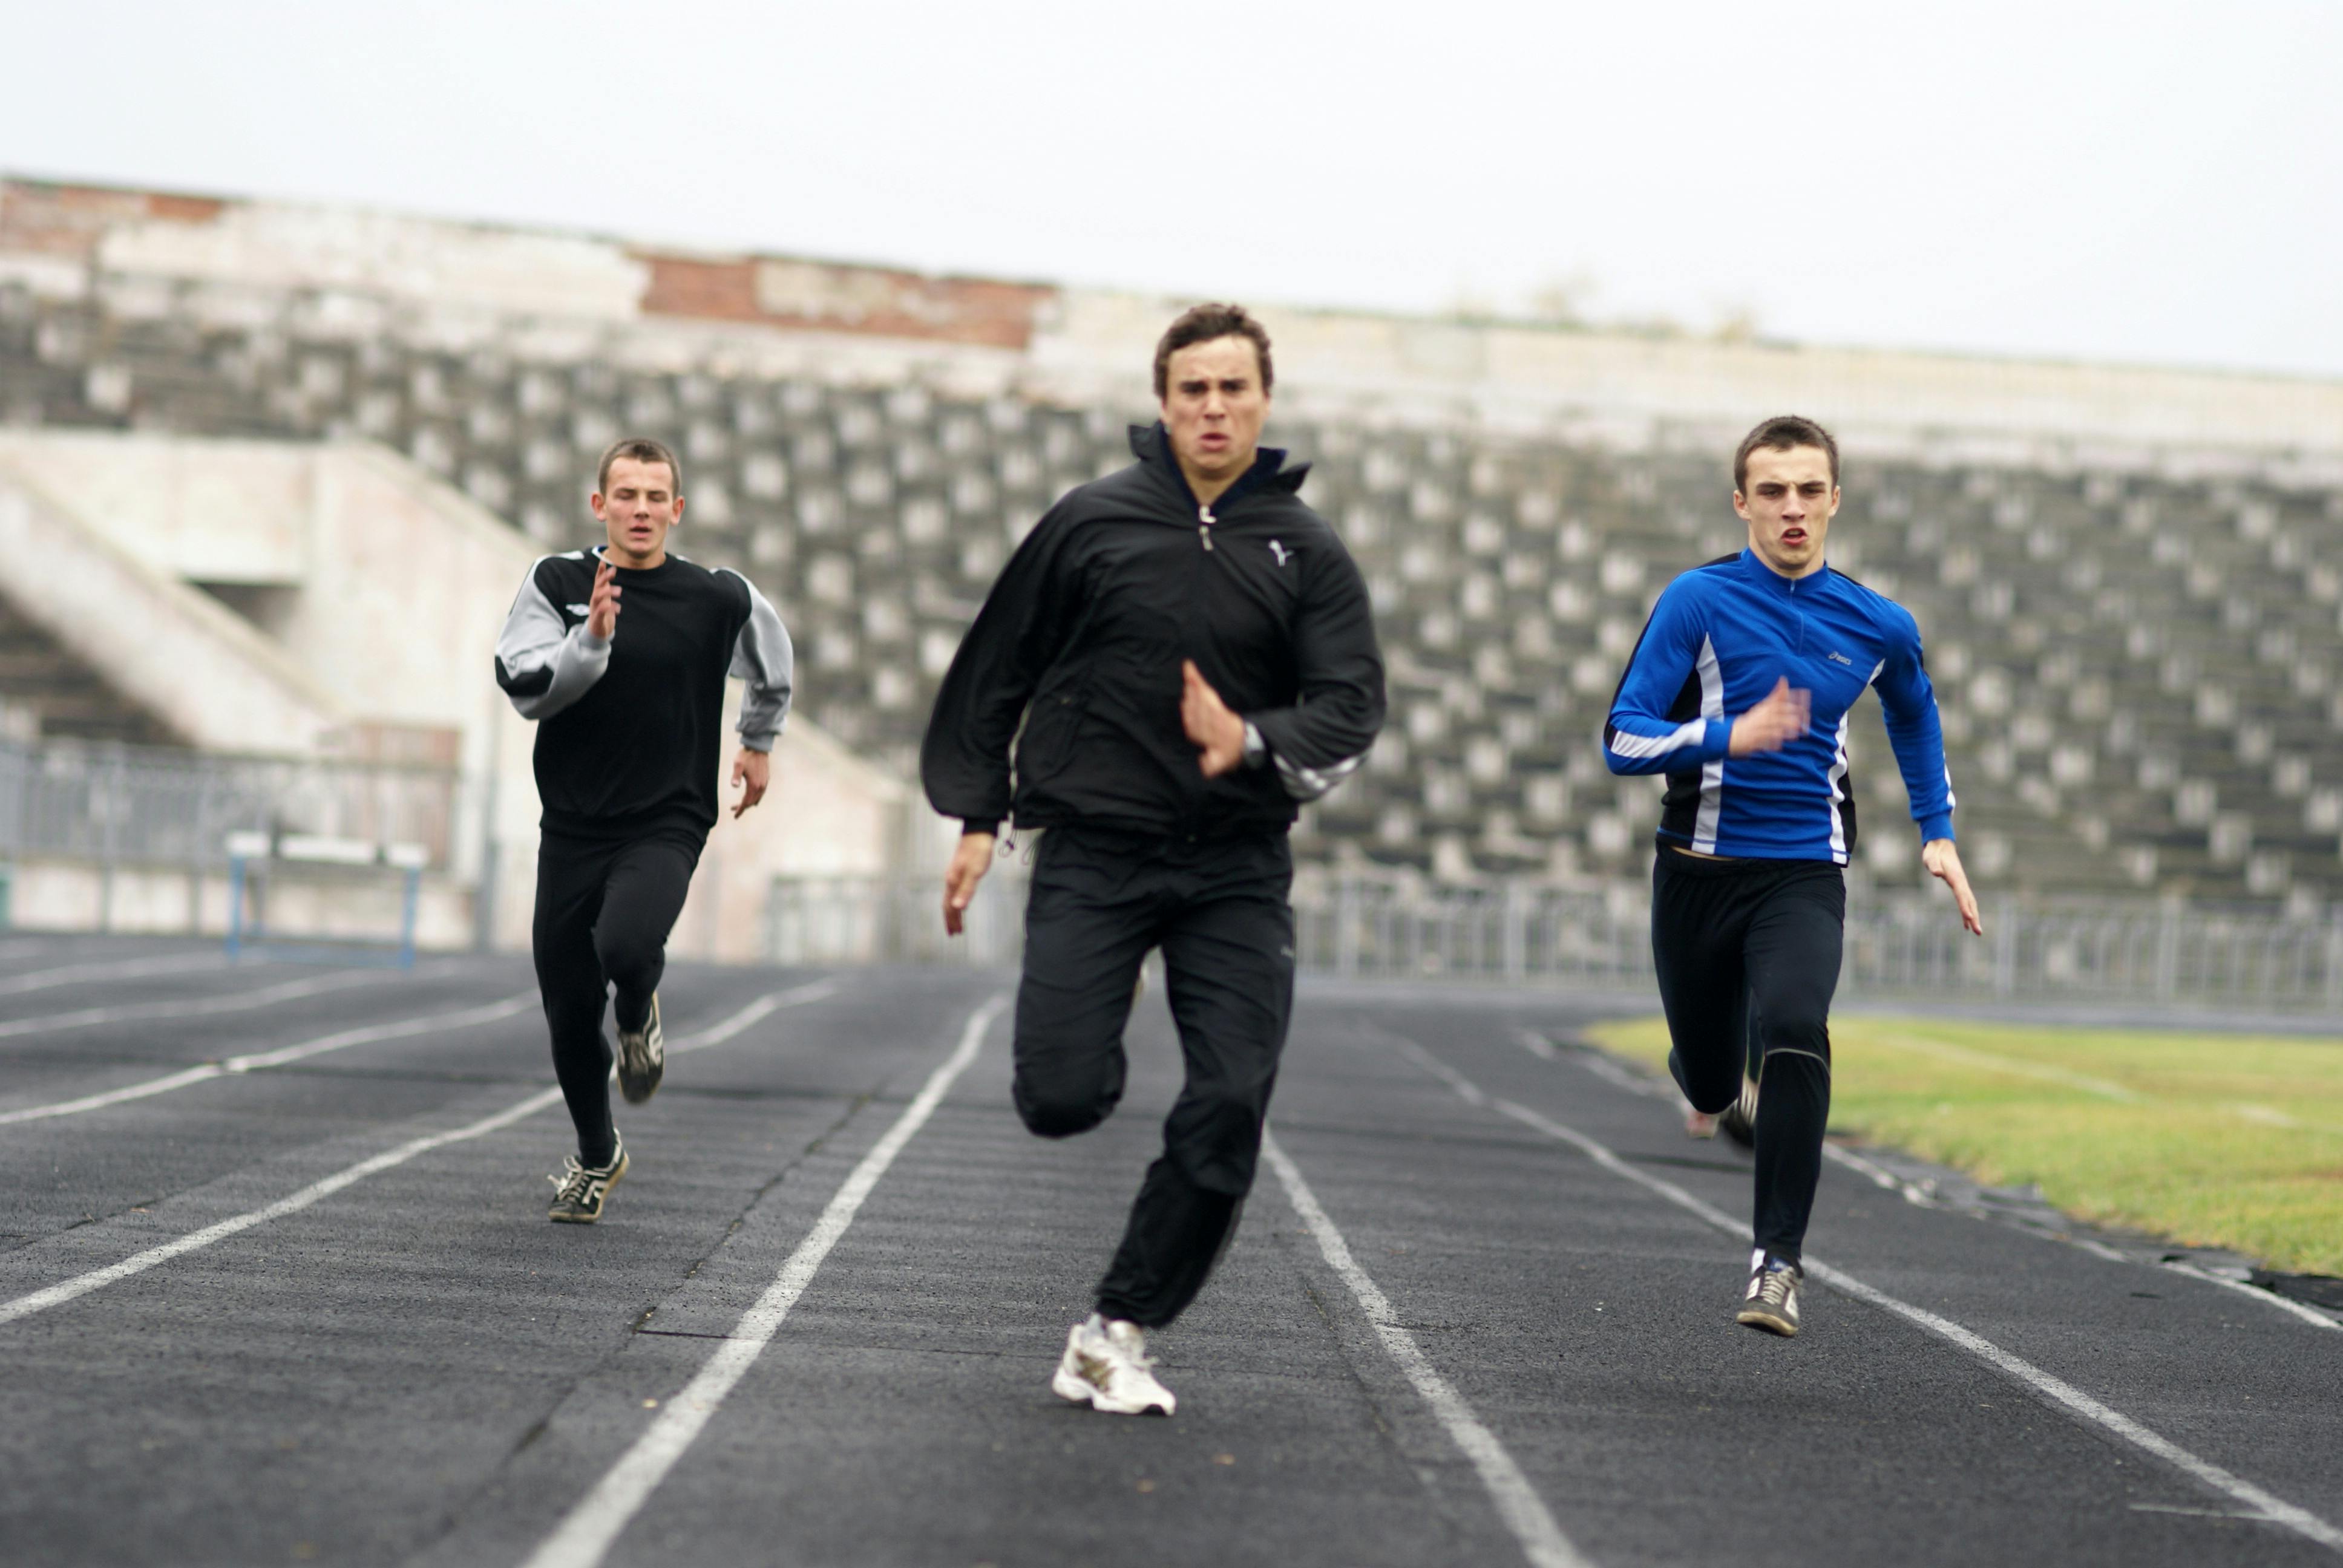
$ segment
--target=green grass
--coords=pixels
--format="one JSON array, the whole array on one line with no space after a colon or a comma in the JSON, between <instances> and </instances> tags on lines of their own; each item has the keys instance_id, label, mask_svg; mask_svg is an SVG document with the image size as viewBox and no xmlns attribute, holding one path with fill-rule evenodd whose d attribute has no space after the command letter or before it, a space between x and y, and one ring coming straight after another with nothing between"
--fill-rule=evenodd
<instances>
[{"instance_id":1,"label":"green grass","mask_svg":"<svg viewBox=\"0 0 2343 1568\"><path fill-rule=\"evenodd\" d=\"M2189 1245L2230 1248L2286 1271L2343 1275L2343 1040L2127 1031L1893 1018L1845 1017L1833 1020L1833 1131L1951 1166L1995 1186L2038 1185L2050 1203L2081 1219L2151 1232ZM1664 1070L1668 1044L1664 1023L1656 1019L1603 1023L1585 1031L1590 1042Z\"/></svg>"}]
</instances>

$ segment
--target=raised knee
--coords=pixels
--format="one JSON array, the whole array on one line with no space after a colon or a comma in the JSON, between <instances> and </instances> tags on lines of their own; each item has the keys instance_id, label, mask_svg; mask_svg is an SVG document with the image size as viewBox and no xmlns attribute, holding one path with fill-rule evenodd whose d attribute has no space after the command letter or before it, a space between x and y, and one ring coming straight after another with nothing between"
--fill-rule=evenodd
<instances>
[{"instance_id":1,"label":"raised knee","mask_svg":"<svg viewBox=\"0 0 2343 1568\"><path fill-rule=\"evenodd\" d=\"M597 953L604 974L613 980L623 982L641 975L662 960L663 945L628 937L617 937L607 940L597 940Z\"/></svg>"},{"instance_id":2,"label":"raised knee","mask_svg":"<svg viewBox=\"0 0 2343 1568\"><path fill-rule=\"evenodd\" d=\"M1023 1124L1036 1136L1063 1138L1084 1132L1102 1123L1120 1098L1111 1087L1093 1082L1059 1081L1038 1085L1021 1075L1012 1085L1012 1098Z\"/></svg>"}]
</instances>

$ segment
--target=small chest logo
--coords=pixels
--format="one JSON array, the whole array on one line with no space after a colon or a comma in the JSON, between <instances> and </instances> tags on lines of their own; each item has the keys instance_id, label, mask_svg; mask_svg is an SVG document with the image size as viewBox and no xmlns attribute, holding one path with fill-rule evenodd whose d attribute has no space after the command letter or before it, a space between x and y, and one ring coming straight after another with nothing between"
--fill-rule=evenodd
<instances>
[{"instance_id":1,"label":"small chest logo","mask_svg":"<svg viewBox=\"0 0 2343 1568\"><path fill-rule=\"evenodd\" d=\"M1278 563L1281 567L1290 558L1291 552L1279 541L1273 539L1268 542L1268 548L1275 557Z\"/></svg>"},{"instance_id":2,"label":"small chest logo","mask_svg":"<svg viewBox=\"0 0 2343 1568\"><path fill-rule=\"evenodd\" d=\"M582 603L572 603L564 607L569 613L583 617L589 613L589 605Z\"/></svg>"},{"instance_id":3,"label":"small chest logo","mask_svg":"<svg viewBox=\"0 0 2343 1568\"><path fill-rule=\"evenodd\" d=\"M1835 651L1827 653L1825 657L1829 659L1852 668L1852 661L1848 657Z\"/></svg>"}]
</instances>

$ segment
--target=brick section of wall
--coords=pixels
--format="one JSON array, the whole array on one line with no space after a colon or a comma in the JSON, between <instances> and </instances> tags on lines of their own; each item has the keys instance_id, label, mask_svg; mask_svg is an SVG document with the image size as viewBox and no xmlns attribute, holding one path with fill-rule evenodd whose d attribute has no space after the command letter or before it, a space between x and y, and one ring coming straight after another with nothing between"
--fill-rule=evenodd
<instances>
[{"instance_id":1,"label":"brick section of wall","mask_svg":"<svg viewBox=\"0 0 2343 1568\"><path fill-rule=\"evenodd\" d=\"M642 304L645 314L736 320L789 328L932 340L1022 351L1031 342L1038 309L1057 292L1042 286L958 278L940 278L890 269L756 257L714 259L637 251L652 273Z\"/></svg>"},{"instance_id":2,"label":"brick section of wall","mask_svg":"<svg viewBox=\"0 0 2343 1568\"><path fill-rule=\"evenodd\" d=\"M156 219L204 224L216 219L228 204L215 198L15 179L0 183L0 253L35 253L86 258L93 254L104 232L119 224Z\"/></svg>"}]
</instances>

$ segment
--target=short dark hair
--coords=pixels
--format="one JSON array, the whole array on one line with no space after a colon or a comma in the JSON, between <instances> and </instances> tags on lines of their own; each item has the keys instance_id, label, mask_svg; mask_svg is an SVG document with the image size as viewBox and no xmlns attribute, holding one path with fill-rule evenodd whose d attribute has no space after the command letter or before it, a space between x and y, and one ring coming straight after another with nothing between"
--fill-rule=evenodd
<instances>
[{"instance_id":1,"label":"short dark hair","mask_svg":"<svg viewBox=\"0 0 2343 1568\"><path fill-rule=\"evenodd\" d=\"M1759 448L1785 452L1801 447L1816 447L1826 453L1833 487L1839 484L1839 454L1834 437L1817 422L1802 416L1787 415L1770 417L1751 430L1739 445L1733 464L1735 493L1745 491L1747 462L1751 454Z\"/></svg>"},{"instance_id":2,"label":"short dark hair","mask_svg":"<svg viewBox=\"0 0 2343 1568\"><path fill-rule=\"evenodd\" d=\"M1153 365L1153 387L1160 402L1168 396L1170 357L1181 348L1225 337L1245 337L1255 347L1263 393L1269 393L1274 381L1270 338L1264 327L1242 307L1234 304L1211 303L1197 305L1178 317L1157 344Z\"/></svg>"},{"instance_id":3,"label":"short dark hair","mask_svg":"<svg viewBox=\"0 0 2343 1568\"><path fill-rule=\"evenodd\" d=\"M682 495L680 463L670 447L657 439L641 437L629 437L619 440L609 447L601 457L598 471L597 494L607 494L611 468L617 460L628 459L643 463L663 463L669 467L673 495Z\"/></svg>"}]
</instances>

